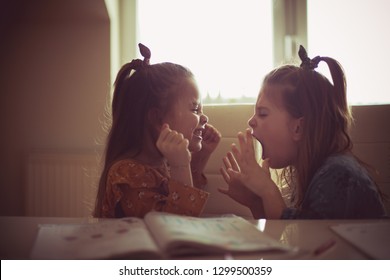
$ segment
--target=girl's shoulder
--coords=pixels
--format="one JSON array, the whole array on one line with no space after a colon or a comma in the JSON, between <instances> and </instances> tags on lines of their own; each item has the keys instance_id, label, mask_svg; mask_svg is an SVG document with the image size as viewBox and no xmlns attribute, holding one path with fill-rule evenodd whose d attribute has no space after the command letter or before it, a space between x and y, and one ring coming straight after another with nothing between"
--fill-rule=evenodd
<instances>
[{"instance_id":1,"label":"girl's shoulder","mask_svg":"<svg viewBox=\"0 0 390 280\"><path fill-rule=\"evenodd\" d=\"M168 179L157 169L133 159L122 159L113 163L109 169L107 179L109 183L114 184L140 185L154 186Z\"/></svg>"},{"instance_id":2,"label":"girl's shoulder","mask_svg":"<svg viewBox=\"0 0 390 280\"><path fill-rule=\"evenodd\" d=\"M135 173L139 173L144 171L149 167L145 165L144 165L137 161L132 159L122 159L113 163L109 169L109 173L113 173L113 172L121 174L122 173L128 174L128 172Z\"/></svg>"},{"instance_id":3,"label":"girl's shoulder","mask_svg":"<svg viewBox=\"0 0 390 280\"><path fill-rule=\"evenodd\" d=\"M161 171L153 167L133 159L120 159L112 164L108 172L108 177L114 177L133 178L148 177L152 176L157 178L164 177Z\"/></svg>"},{"instance_id":4,"label":"girl's shoulder","mask_svg":"<svg viewBox=\"0 0 390 280\"><path fill-rule=\"evenodd\" d=\"M306 196L306 201L307 207L316 212L318 216L330 218L382 218L385 214L383 205L376 185L366 168L353 155L345 154L340 154L328 157L317 171L314 176L309 186Z\"/></svg>"},{"instance_id":5,"label":"girl's shoulder","mask_svg":"<svg viewBox=\"0 0 390 280\"><path fill-rule=\"evenodd\" d=\"M351 174L362 175L368 175L367 171L352 154L338 154L334 155L328 157L318 171L319 175L322 174L331 172L348 174L353 175Z\"/></svg>"},{"instance_id":6,"label":"girl's shoulder","mask_svg":"<svg viewBox=\"0 0 390 280\"><path fill-rule=\"evenodd\" d=\"M143 174L152 175L158 177L169 177L168 167L164 164L153 166L143 163L135 159L128 158L124 159L120 159L113 163L109 169L108 174L110 175L115 174L117 175L139 177Z\"/></svg>"},{"instance_id":7,"label":"girl's shoulder","mask_svg":"<svg viewBox=\"0 0 390 280\"><path fill-rule=\"evenodd\" d=\"M333 155L328 157L323 164L317 171L314 176L312 182L316 184L316 183L320 183L322 185L332 185L337 188L341 187L344 188L361 188L367 191L369 189L376 190L375 184L370 175L368 171L353 155L347 154L339 154L337 155Z\"/></svg>"}]
</instances>

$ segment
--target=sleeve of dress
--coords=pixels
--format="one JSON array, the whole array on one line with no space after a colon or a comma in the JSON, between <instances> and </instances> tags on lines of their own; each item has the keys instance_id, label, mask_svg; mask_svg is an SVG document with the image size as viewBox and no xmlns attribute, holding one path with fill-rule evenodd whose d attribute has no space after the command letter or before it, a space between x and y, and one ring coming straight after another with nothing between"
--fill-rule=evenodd
<instances>
[{"instance_id":1,"label":"sleeve of dress","mask_svg":"<svg viewBox=\"0 0 390 280\"><path fill-rule=\"evenodd\" d=\"M169 191L166 203L164 207L164 211L179 214L191 216L199 216L203 210L209 195L209 193L200 189L192 187L187 186L173 180L170 180L168 185Z\"/></svg>"},{"instance_id":2,"label":"sleeve of dress","mask_svg":"<svg viewBox=\"0 0 390 280\"><path fill-rule=\"evenodd\" d=\"M142 217L145 211L149 211L155 207L153 203L157 200L156 191L158 184L155 177L147 171L146 167L140 164L130 161L123 160L116 163L109 170L107 177L105 197L103 203L103 216L110 218L117 217L118 204L120 203L122 213L127 216L133 216Z\"/></svg>"}]
</instances>

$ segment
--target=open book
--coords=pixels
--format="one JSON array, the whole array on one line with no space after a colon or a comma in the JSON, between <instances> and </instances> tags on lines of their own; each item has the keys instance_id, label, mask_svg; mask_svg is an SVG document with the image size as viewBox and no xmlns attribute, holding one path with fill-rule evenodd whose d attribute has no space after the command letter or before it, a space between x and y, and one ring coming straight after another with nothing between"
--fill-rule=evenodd
<instances>
[{"instance_id":1,"label":"open book","mask_svg":"<svg viewBox=\"0 0 390 280\"><path fill-rule=\"evenodd\" d=\"M128 218L104 220L95 223L73 224L45 224L40 226L36 241L31 255L32 259L114 259L122 258L133 259L155 259L211 254L246 252L257 252L275 250L290 251L289 247L278 242L257 229L253 224L238 216L228 216L208 218L197 218L158 212L149 212L144 219L134 218Z\"/></svg>"}]
</instances>

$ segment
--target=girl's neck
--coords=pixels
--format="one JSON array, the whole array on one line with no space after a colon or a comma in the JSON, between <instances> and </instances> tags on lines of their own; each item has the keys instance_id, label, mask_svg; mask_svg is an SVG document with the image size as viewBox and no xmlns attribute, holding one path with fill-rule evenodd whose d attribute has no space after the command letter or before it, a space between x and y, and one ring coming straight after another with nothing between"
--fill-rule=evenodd
<instances>
[{"instance_id":1,"label":"girl's neck","mask_svg":"<svg viewBox=\"0 0 390 280\"><path fill-rule=\"evenodd\" d=\"M157 148L155 142L157 141L153 138L152 134L153 134L150 128L145 130L143 140L143 146L141 150L136 156L132 156L131 158L143 164L148 165L152 167L158 167L166 164L166 160Z\"/></svg>"},{"instance_id":2,"label":"girl's neck","mask_svg":"<svg viewBox=\"0 0 390 280\"><path fill-rule=\"evenodd\" d=\"M163 157L159 158L151 158L146 156L140 155L137 156L133 158L133 159L143 164L148 165L152 167L160 166L165 164L166 162L164 158Z\"/></svg>"}]
</instances>

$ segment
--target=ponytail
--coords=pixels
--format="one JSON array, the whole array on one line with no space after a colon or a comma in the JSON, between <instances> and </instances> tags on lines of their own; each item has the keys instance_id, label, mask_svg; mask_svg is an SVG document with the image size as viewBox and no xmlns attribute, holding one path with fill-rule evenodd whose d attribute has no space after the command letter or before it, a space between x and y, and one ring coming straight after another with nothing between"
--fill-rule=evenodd
<instances>
[{"instance_id":1,"label":"ponytail","mask_svg":"<svg viewBox=\"0 0 390 280\"><path fill-rule=\"evenodd\" d=\"M332 96L336 101L335 103L339 105L340 107L344 109L348 107L347 102L347 96L346 94L347 88L345 75L342 67L340 63L334 59L329 57L321 57L321 60L327 63L332 78L334 90L334 96Z\"/></svg>"}]
</instances>

